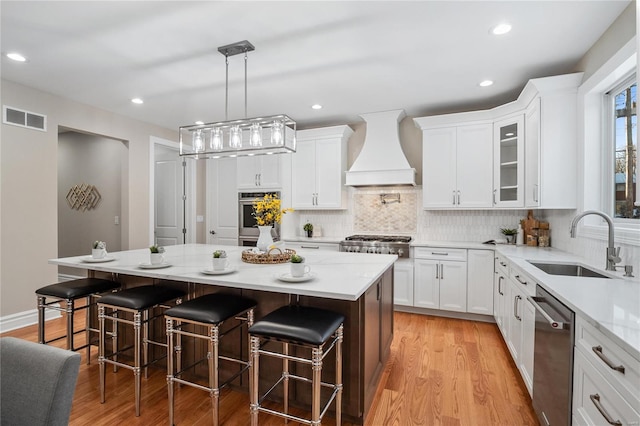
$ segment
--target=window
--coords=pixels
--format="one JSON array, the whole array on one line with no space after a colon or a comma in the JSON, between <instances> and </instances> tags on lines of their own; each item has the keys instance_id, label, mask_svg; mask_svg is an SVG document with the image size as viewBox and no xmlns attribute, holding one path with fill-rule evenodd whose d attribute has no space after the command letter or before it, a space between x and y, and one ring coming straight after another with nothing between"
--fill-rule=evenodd
<instances>
[{"instance_id":1,"label":"window","mask_svg":"<svg viewBox=\"0 0 640 426\"><path fill-rule=\"evenodd\" d=\"M637 88L634 76L627 79L608 93L611 107L608 111L610 118L612 132L610 132L612 139L611 147L613 147L613 163L610 167L613 172L613 186L612 191L613 197L613 217L621 219L640 219L640 208L638 204L637 177L637 117L636 113L637 97Z\"/></svg>"}]
</instances>

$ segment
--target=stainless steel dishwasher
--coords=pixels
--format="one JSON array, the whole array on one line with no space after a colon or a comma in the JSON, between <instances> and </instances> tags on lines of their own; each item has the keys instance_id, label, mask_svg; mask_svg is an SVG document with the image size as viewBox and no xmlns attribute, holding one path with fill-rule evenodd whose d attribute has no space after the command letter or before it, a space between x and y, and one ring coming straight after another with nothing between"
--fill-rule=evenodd
<instances>
[{"instance_id":1,"label":"stainless steel dishwasher","mask_svg":"<svg viewBox=\"0 0 640 426\"><path fill-rule=\"evenodd\" d=\"M571 425L573 373L574 319L574 312L537 284L535 297L528 296L529 300L536 309L533 385L533 406L541 425L546 426L552 426Z\"/></svg>"}]
</instances>

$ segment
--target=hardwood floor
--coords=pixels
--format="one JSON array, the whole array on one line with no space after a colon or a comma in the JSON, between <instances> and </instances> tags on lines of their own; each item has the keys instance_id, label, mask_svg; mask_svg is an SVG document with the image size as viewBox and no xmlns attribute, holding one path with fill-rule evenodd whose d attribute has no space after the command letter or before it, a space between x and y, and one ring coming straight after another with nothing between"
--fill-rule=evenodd
<instances>
[{"instance_id":1,"label":"hardwood floor","mask_svg":"<svg viewBox=\"0 0 640 426\"><path fill-rule=\"evenodd\" d=\"M365 421L365 425L440 425L444 426L467 425L538 425L529 396L495 324L468 321L396 312L394 338L390 358L386 366L371 410ZM70 421L70 425L162 425L168 422L167 394L165 372L157 368L149 368L149 379L143 379L140 418L134 416L133 375L130 370L121 369L115 374L108 368L106 403L99 404L97 348L92 346L91 365L86 364L86 350L81 351L83 359L80 370ZM205 392L186 386L176 388L176 425L208 425L212 423L209 398ZM249 425L248 394L224 389L221 394L221 425ZM2 334L37 342L37 326L34 325ZM65 323L63 318L47 322L47 335L63 332ZM282 419L260 414L260 425L284 425ZM332 425L336 423L328 416L323 424ZM291 409L293 414L306 416L306 413ZM63 347L65 341L58 341L55 345Z\"/></svg>"}]
</instances>

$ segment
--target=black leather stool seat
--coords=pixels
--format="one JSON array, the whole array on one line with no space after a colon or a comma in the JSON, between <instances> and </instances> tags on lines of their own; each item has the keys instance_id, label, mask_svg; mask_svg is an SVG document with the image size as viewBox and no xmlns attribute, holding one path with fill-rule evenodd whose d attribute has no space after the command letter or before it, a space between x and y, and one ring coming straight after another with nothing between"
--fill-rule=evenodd
<instances>
[{"instance_id":1,"label":"black leather stool seat","mask_svg":"<svg viewBox=\"0 0 640 426\"><path fill-rule=\"evenodd\" d=\"M120 284L116 282L104 279L94 278L83 278L54 284L43 287L35 291L36 294L44 296L56 297L63 299L74 299L88 296L92 294L105 292L120 287Z\"/></svg>"},{"instance_id":2,"label":"black leather stool seat","mask_svg":"<svg viewBox=\"0 0 640 426\"><path fill-rule=\"evenodd\" d=\"M119 292L106 295L97 302L102 305L108 305L137 310L145 310L158 304L184 296L185 292L176 289L150 285L126 289Z\"/></svg>"},{"instance_id":3,"label":"black leather stool seat","mask_svg":"<svg viewBox=\"0 0 640 426\"><path fill-rule=\"evenodd\" d=\"M345 317L341 314L328 310L312 307L288 305L275 310L253 324L248 331L251 335L273 338L280 340L305 343L315 345L320 345L327 341L344 321Z\"/></svg>"},{"instance_id":4,"label":"black leather stool seat","mask_svg":"<svg viewBox=\"0 0 640 426\"><path fill-rule=\"evenodd\" d=\"M240 296L219 293L206 295L182 303L165 311L165 316L176 318L185 319L197 322L216 325L238 314L255 307L257 304L254 300Z\"/></svg>"}]
</instances>

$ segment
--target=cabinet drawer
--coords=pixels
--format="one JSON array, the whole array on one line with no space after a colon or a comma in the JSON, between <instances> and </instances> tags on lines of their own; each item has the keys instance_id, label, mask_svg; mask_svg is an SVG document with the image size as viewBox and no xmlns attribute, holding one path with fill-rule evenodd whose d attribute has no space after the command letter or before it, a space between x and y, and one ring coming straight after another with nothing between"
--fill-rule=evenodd
<instances>
[{"instance_id":1,"label":"cabinet drawer","mask_svg":"<svg viewBox=\"0 0 640 426\"><path fill-rule=\"evenodd\" d=\"M415 258L424 259L444 260L455 261L467 261L467 250L465 249L442 248L438 247L416 247L414 250L414 254Z\"/></svg>"},{"instance_id":2,"label":"cabinet drawer","mask_svg":"<svg viewBox=\"0 0 640 426\"><path fill-rule=\"evenodd\" d=\"M499 271L501 272L503 276L508 277L509 275L509 263L507 259L502 255L498 253L496 253L495 258L495 271Z\"/></svg>"},{"instance_id":3,"label":"cabinet drawer","mask_svg":"<svg viewBox=\"0 0 640 426\"><path fill-rule=\"evenodd\" d=\"M640 412L640 361L630 355L597 329L578 315L576 322L575 337L576 345L582 349L590 361L605 378L615 386L618 391L627 399L634 409ZM624 373L613 368L618 367L624 368Z\"/></svg>"},{"instance_id":4,"label":"cabinet drawer","mask_svg":"<svg viewBox=\"0 0 640 426\"><path fill-rule=\"evenodd\" d=\"M339 251L339 244L335 243L324 243L309 241L311 242L290 242L286 241L285 244L286 248L296 250L305 249L318 250Z\"/></svg>"},{"instance_id":5,"label":"cabinet drawer","mask_svg":"<svg viewBox=\"0 0 640 426\"><path fill-rule=\"evenodd\" d=\"M525 293L532 296L535 296L536 286L537 283L529 276L520 269L514 265L510 265L509 275L513 282L517 284L521 289Z\"/></svg>"},{"instance_id":6,"label":"cabinet drawer","mask_svg":"<svg viewBox=\"0 0 640 426\"><path fill-rule=\"evenodd\" d=\"M572 413L576 425L601 425L614 424L618 421L623 425L640 425L640 415L629 403L594 367L587 359L587 356L581 347L577 347L575 351L573 403Z\"/></svg>"}]
</instances>

